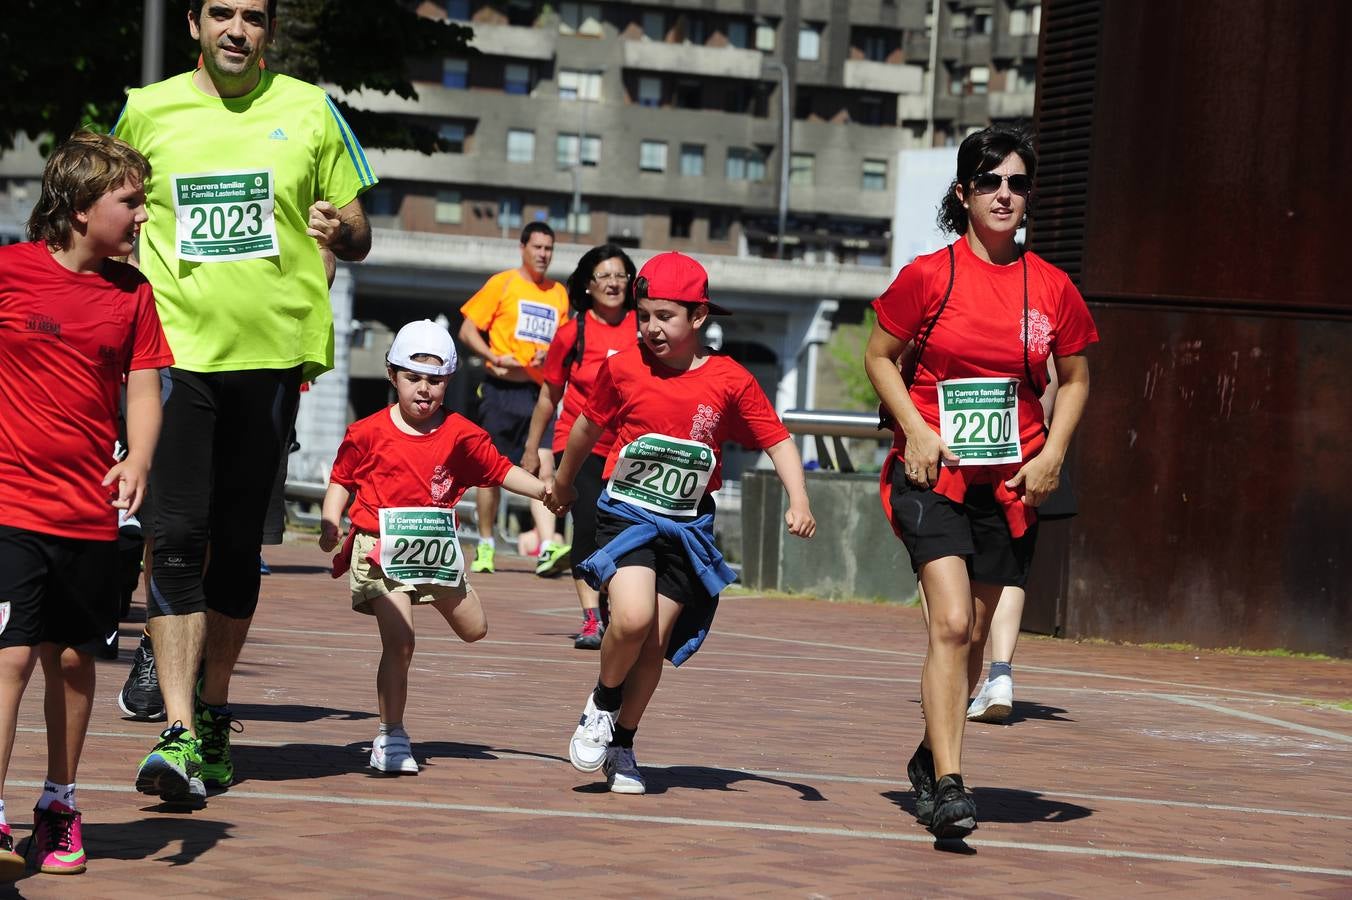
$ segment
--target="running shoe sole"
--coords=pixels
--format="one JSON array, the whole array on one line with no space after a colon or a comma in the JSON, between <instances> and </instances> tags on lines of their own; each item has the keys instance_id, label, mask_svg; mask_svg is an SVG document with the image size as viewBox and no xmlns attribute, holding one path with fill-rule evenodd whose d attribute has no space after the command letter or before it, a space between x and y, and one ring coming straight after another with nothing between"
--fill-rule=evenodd
<instances>
[{"instance_id":1,"label":"running shoe sole","mask_svg":"<svg viewBox=\"0 0 1352 900\"><path fill-rule=\"evenodd\" d=\"M0 882L12 882L24 876L27 871L27 865L25 857L14 852L0 852Z\"/></svg>"},{"instance_id":2,"label":"running shoe sole","mask_svg":"<svg viewBox=\"0 0 1352 900\"><path fill-rule=\"evenodd\" d=\"M982 710L978 712L969 712L966 718L970 721L983 723L1000 724L1012 714L1012 704L996 702L988 705Z\"/></svg>"},{"instance_id":3,"label":"running shoe sole","mask_svg":"<svg viewBox=\"0 0 1352 900\"><path fill-rule=\"evenodd\" d=\"M136 721L147 721L151 722L164 721L167 716L167 711L161 710L157 713L153 713L149 714L135 711L129 708L121 691L117 696L117 704L121 712L127 717Z\"/></svg>"},{"instance_id":4,"label":"running shoe sole","mask_svg":"<svg viewBox=\"0 0 1352 900\"><path fill-rule=\"evenodd\" d=\"M205 804L205 786L200 778L189 777L161 758L153 758L147 760L138 773L135 789L144 794L157 796L165 803L193 805Z\"/></svg>"}]
</instances>

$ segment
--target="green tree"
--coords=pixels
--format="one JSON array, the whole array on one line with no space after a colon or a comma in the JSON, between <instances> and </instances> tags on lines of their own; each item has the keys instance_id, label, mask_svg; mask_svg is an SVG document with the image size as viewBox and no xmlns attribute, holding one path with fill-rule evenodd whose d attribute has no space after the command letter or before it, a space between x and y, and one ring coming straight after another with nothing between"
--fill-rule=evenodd
<instances>
[{"instance_id":1,"label":"green tree","mask_svg":"<svg viewBox=\"0 0 1352 900\"><path fill-rule=\"evenodd\" d=\"M140 83L142 35L142 3L109 4L106 0L18 0L6 14L5 28L0 33L0 82L7 86L0 98L0 152L11 149L19 133L36 140L49 135L64 136L83 124L106 130L112 125L124 101L125 90ZM278 13L279 33L267 60L269 67L308 81L331 84L346 92L368 89L416 100L417 93L408 76L408 60L470 53L471 28L418 17L415 3L404 0L281 0ZM434 131L401 115L360 110L339 102L347 119L367 147L433 152L441 145ZM181 72L194 64L199 51L186 30L186 0L165 0L164 73Z\"/></svg>"}]
</instances>

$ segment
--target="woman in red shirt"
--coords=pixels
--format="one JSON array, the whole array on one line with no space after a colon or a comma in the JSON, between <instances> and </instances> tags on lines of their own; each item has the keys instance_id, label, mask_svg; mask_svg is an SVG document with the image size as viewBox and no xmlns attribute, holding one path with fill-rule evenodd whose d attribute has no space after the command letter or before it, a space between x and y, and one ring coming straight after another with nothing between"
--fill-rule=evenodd
<instances>
[{"instance_id":1,"label":"woman in red shirt","mask_svg":"<svg viewBox=\"0 0 1352 900\"><path fill-rule=\"evenodd\" d=\"M539 475L538 449L550 420L562 399L562 408L555 423L552 446L556 466L562 456L572 426L587 403L601 364L611 355L637 346L637 325L633 287L636 266L622 248L610 243L591 248L582 258L567 282L569 300L577 315L559 328L548 350L538 402L531 421L522 466ZM577 476L578 500L573 507L572 574L585 620L574 639L576 649L599 649L604 631L599 616L599 593L588 586L577 568L596 548L595 535L596 502L602 490L602 467L616 436L607 431L597 443Z\"/></svg>"},{"instance_id":2,"label":"woman in red shirt","mask_svg":"<svg viewBox=\"0 0 1352 900\"><path fill-rule=\"evenodd\" d=\"M1014 239L1025 218L1037 159L1028 135L994 126L969 136L958 150L957 174L941 205L939 224L960 237L948 248L913 260L873 304L878 317L865 352L865 369L894 425L894 445L883 470L883 503L910 556L929 605L929 645L921 682L926 734L906 770L917 795L916 817L939 838L959 838L976 828L976 807L962 784L960 760L967 699L980 673L981 655L970 653L973 624L990 619L1003 587L1025 585L1036 536L1036 508L1057 486L1066 449L1088 401L1089 375L1084 349L1099 338L1082 297L1065 273L1025 249ZM1060 383L1056 419L1046 429L1039 398L1047 382L1047 359L1052 358ZM897 362L909 342L915 343L915 360L904 379Z\"/></svg>"}]
</instances>

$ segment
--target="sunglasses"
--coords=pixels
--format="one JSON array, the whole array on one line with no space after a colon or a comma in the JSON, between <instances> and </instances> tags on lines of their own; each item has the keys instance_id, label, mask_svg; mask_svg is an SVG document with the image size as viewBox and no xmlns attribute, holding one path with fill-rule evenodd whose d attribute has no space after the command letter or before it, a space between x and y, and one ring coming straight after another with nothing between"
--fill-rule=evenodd
<instances>
[{"instance_id":1,"label":"sunglasses","mask_svg":"<svg viewBox=\"0 0 1352 900\"><path fill-rule=\"evenodd\" d=\"M594 273L592 277L599 285L608 281L613 281L622 283L628 281L630 276L626 273Z\"/></svg>"},{"instance_id":2,"label":"sunglasses","mask_svg":"<svg viewBox=\"0 0 1352 900\"><path fill-rule=\"evenodd\" d=\"M1013 194L1026 197L1031 192L1031 178L1026 174L1018 174L1004 175L994 172L984 172L974 177L971 183L975 194L987 194L994 193L1000 190L1002 183L1007 181L1009 189Z\"/></svg>"}]
</instances>

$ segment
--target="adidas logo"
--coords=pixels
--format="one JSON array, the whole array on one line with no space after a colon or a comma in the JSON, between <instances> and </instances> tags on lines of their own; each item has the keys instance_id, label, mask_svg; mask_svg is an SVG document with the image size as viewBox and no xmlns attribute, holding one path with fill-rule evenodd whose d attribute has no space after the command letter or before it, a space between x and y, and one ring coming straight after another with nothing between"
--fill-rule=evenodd
<instances>
[{"instance_id":1,"label":"adidas logo","mask_svg":"<svg viewBox=\"0 0 1352 900\"><path fill-rule=\"evenodd\" d=\"M271 140L287 140L288 138L282 129L279 127L274 129L269 136Z\"/></svg>"}]
</instances>

